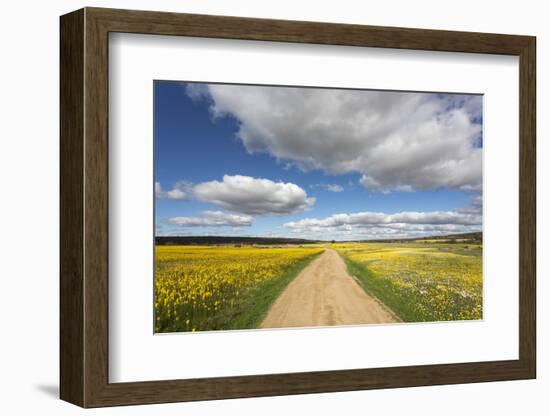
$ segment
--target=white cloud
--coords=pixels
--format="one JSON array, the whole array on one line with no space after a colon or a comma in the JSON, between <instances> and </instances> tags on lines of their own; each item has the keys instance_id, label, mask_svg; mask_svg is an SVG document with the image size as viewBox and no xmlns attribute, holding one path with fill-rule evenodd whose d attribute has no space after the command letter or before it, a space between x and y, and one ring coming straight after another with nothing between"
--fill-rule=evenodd
<instances>
[{"instance_id":1,"label":"white cloud","mask_svg":"<svg viewBox=\"0 0 550 416\"><path fill-rule=\"evenodd\" d=\"M292 183L276 182L266 179L237 175L224 175L222 181L213 181L205 182L194 185L185 181L176 182L172 190L164 191L159 182L155 182L155 194L157 198L164 198L178 200L194 199L212 204L233 212L247 215L285 215L303 211L315 204L315 198L307 196L306 192L299 186ZM183 217L187 222L189 218Z\"/></svg>"},{"instance_id":2,"label":"white cloud","mask_svg":"<svg viewBox=\"0 0 550 416\"><path fill-rule=\"evenodd\" d=\"M172 189L168 191L164 191L161 186L160 182L155 182L155 194L156 198L164 199L185 200L189 198L189 191L188 193L189 184L186 182L177 182Z\"/></svg>"},{"instance_id":3,"label":"white cloud","mask_svg":"<svg viewBox=\"0 0 550 416\"><path fill-rule=\"evenodd\" d=\"M328 191L338 193L343 191L344 190L343 187L337 184L328 184L326 187L326 188Z\"/></svg>"},{"instance_id":4,"label":"white cloud","mask_svg":"<svg viewBox=\"0 0 550 416\"><path fill-rule=\"evenodd\" d=\"M441 225L481 225L481 219L480 215L457 211L411 212L404 212L393 214L387 214L379 212L363 212L348 214L336 214L323 219L317 219L309 218L294 222L285 223L285 227L290 228L308 228L314 226L324 228L348 225L359 227L373 225L389 227L402 224Z\"/></svg>"},{"instance_id":5,"label":"white cloud","mask_svg":"<svg viewBox=\"0 0 550 416\"><path fill-rule=\"evenodd\" d=\"M195 99L209 99L213 117L233 116L241 123L237 135L249 153L266 152L276 158L293 164L304 170L321 169L331 174L359 173L362 185L372 190L381 191L428 189L443 187L468 190L481 190L482 149L476 146L481 135L481 96L302 88L278 88L257 86L188 84L188 93Z\"/></svg>"},{"instance_id":6,"label":"white cloud","mask_svg":"<svg viewBox=\"0 0 550 416\"><path fill-rule=\"evenodd\" d=\"M176 217L168 219L168 223L183 227L218 227L223 226L240 227L252 225L253 217L246 215L231 214L220 211L205 211L198 217Z\"/></svg>"},{"instance_id":7,"label":"white cloud","mask_svg":"<svg viewBox=\"0 0 550 416\"><path fill-rule=\"evenodd\" d=\"M482 220L481 209L481 203L479 197L474 197L469 207L448 211L417 212L408 211L392 214L377 212L366 212L337 214L324 218L308 218L284 224L284 227L297 234L311 238L336 239L402 238L407 237L481 231Z\"/></svg>"},{"instance_id":8,"label":"white cloud","mask_svg":"<svg viewBox=\"0 0 550 416\"><path fill-rule=\"evenodd\" d=\"M482 215L483 207L483 198L481 194L479 194L472 197L470 205L468 207L457 209L458 212L474 214L478 215Z\"/></svg>"},{"instance_id":9,"label":"white cloud","mask_svg":"<svg viewBox=\"0 0 550 416\"><path fill-rule=\"evenodd\" d=\"M196 199L216 205L230 211L250 215L283 215L303 211L315 204L315 198L308 197L305 191L297 185L292 183L276 182L266 179L237 175L233 176L224 175L223 180L206 182L198 184L193 187L193 194Z\"/></svg>"},{"instance_id":10,"label":"white cloud","mask_svg":"<svg viewBox=\"0 0 550 416\"><path fill-rule=\"evenodd\" d=\"M331 192L337 193L345 191L343 187L337 184L327 184L322 183L318 184L314 184L309 186L312 188L321 188Z\"/></svg>"}]
</instances>

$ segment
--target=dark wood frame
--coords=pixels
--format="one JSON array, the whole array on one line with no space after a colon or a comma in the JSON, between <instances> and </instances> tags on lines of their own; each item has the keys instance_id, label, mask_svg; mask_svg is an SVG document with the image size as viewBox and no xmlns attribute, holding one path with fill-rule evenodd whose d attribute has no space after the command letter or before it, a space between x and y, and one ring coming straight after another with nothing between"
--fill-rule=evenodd
<instances>
[{"instance_id":1,"label":"dark wood frame","mask_svg":"<svg viewBox=\"0 0 550 416\"><path fill-rule=\"evenodd\" d=\"M60 337L60 395L62 399L83 407L90 407L343 391L536 378L536 281L535 270L536 258L535 79L535 37L523 36L398 28L153 12L90 8L84 8L61 17L61 88L60 95L61 117L61 146ZM108 376L108 41L109 32L116 32L357 46L512 55L519 56L520 73L519 138L520 170L519 331L519 359L515 360L281 374L126 383L109 383Z\"/></svg>"}]
</instances>

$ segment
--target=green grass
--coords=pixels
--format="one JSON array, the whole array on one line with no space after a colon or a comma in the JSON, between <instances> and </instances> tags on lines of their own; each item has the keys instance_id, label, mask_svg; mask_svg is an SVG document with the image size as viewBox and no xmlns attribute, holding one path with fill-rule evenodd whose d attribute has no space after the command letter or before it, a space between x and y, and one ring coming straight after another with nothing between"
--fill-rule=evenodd
<instances>
[{"instance_id":1,"label":"green grass","mask_svg":"<svg viewBox=\"0 0 550 416\"><path fill-rule=\"evenodd\" d=\"M468 254L446 258L442 261L439 257L432 258L428 255L419 255L415 257L415 262L407 264L411 259L405 261L393 260L392 263L398 267L391 267L386 275L372 269L388 270L387 266L382 268L378 259L360 262L343 256L350 274L356 276L365 291L377 298L393 311L403 322L425 322L482 319L482 305L481 300L482 292L481 281L477 281L476 274L468 277L468 273L475 273L477 260L466 260L473 258Z\"/></svg>"},{"instance_id":2,"label":"green grass","mask_svg":"<svg viewBox=\"0 0 550 416\"><path fill-rule=\"evenodd\" d=\"M302 259L290 267L278 278L267 281L251 289L243 296L230 308L226 308L211 318L216 321L208 325L211 329L222 330L251 329L258 328L266 316L271 306L284 290L299 274L304 269L316 258L323 252L319 253Z\"/></svg>"},{"instance_id":3,"label":"green grass","mask_svg":"<svg viewBox=\"0 0 550 416\"><path fill-rule=\"evenodd\" d=\"M355 262L344 256L342 256L347 266L349 273L357 278L365 291L382 302L400 319L405 322L411 322L418 321L418 317L409 300L404 298L396 293L390 280L380 278L370 271L366 265Z\"/></svg>"}]
</instances>

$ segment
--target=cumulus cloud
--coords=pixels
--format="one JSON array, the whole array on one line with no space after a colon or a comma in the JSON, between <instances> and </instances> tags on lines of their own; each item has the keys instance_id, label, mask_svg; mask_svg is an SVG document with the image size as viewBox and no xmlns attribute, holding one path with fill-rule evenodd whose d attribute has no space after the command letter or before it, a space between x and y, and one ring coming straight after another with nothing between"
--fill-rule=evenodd
<instances>
[{"instance_id":1,"label":"cumulus cloud","mask_svg":"<svg viewBox=\"0 0 550 416\"><path fill-rule=\"evenodd\" d=\"M176 217L170 218L167 222L170 224L185 227L216 227L227 226L236 227L251 226L253 222L253 217L246 215L231 214L220 211L206 211L197 217Z\"/></svg>"},{"instance_id":2,"label":"cumulus cloud","mask_svg":"<svg viewBox=\"0 0 550 416\"><path fill-rule=\"evenodd\" d=\"M267 179L238 175L224 175L222 181L217 180L199 183L194 185L185 181L177 182L172 190L164 191L159 182L155 182L155 194L157 198L165 198L179 200L195 199L204 202L210 203L230 211L247 215L261 216L266 215L285 215L303 211L313 206L317 200L313 197L308 197L306 192L300 187L294 183L275 182ZM332 192L339 192L336 188L332 188Z\"/></svg>"},{"instance_id":3,"label":"cumulus cloud","mask_svg":"<svg viewBox=\"0 0 550 416\"><path fill-rule=\"evenodd\" d=\"M271 180L238 175L224 175L223 181L211 181L198 184L193 187L193 194L196 199L216 205L230 211L250 215L284 215L303 211L315 204L315 198L308 197L306 192L300 187L294 183L275 182Z\"/></svg>"},{"instance_id":4,"label":"cumulus cloud","mask_svg":"<svg viewBox=\"0 0 550 416\"><path fill-rule=\"evenodd\" d=\"M187 93L195 100L208 99L213 117L233 116L241 123L237 135L249 153L266 152L277 158L305 170L321 169L330 174L357 173L361 175L361 184L370 190L385 192L400 190L430 189L443 187L467 190L481 190L482 157L481 141L482 97L478 95L415 93L304 88L280 88L259 86L188 84Z\"/></svg>"},{"instance_id":5,"label":"cumulus cloud","mask_svg":"<svg viewBox=\"0 0 550 416\"><path fill-rule=\"evenodd\" d=\"M284 227L291 228L305 228L314 226L321 227L336 227L346 225L358 226L375 225L392 226L398 224L444 225L481 225L481 218L479 215L456 211L436 211L432 212L404 212L393 214L387 214L379 212L363 212L348 214L336 214L323 219L305 219L295 222L286 223Z\"/></svg>"},{"instance_id":6,"label":"cumulus cloud","mask_svg":"<svg viewBox=\"0 0 550 416\"><path fill-rule=\"evenodd\" d=\"M426 235L432 235L480 231L482 222L480 199L476 196L469 207L448 211L417 212L413 211L407 211L391 214L380 212L365 212L336 214L325 218L308 218L297 221L285 223L284 227L295 233L311 236L315 234L324 235L330 234L339 238L346 235L355 238L397 238Z\"/></svg>"},{"instance_id":7,"label":"cumulus cloud","mask_svg":"<svg viewBox=\"0 0 550 416\"><path fill-rule=\"evenodd\" d=\"M155 181L155 194L156 198L164 199L162 198L177 200L185 200L189 198L189 184L186 182L177 182L172 189L168 191L164 191L160 183Z\"/></svg>"}]
</instances>

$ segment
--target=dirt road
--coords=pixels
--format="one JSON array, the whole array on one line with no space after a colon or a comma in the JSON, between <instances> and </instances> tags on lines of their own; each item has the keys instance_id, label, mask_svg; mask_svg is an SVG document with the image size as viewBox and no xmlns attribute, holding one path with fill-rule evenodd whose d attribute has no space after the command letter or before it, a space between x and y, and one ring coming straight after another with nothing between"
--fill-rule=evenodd
<instances>
[{"instance_id":1,"label":"dirt road","mask_svg":"<svg viewBox=\"0 0 550 416\"><path fill-rule=\"evenodd\" d=\"M264 328L297 327L383 323L396 322L396 319L386 307L366 293L348 273L345 263L335 250L327 249L295 278L274 303L260 327Z\"/></svg>"}]
</instances>

